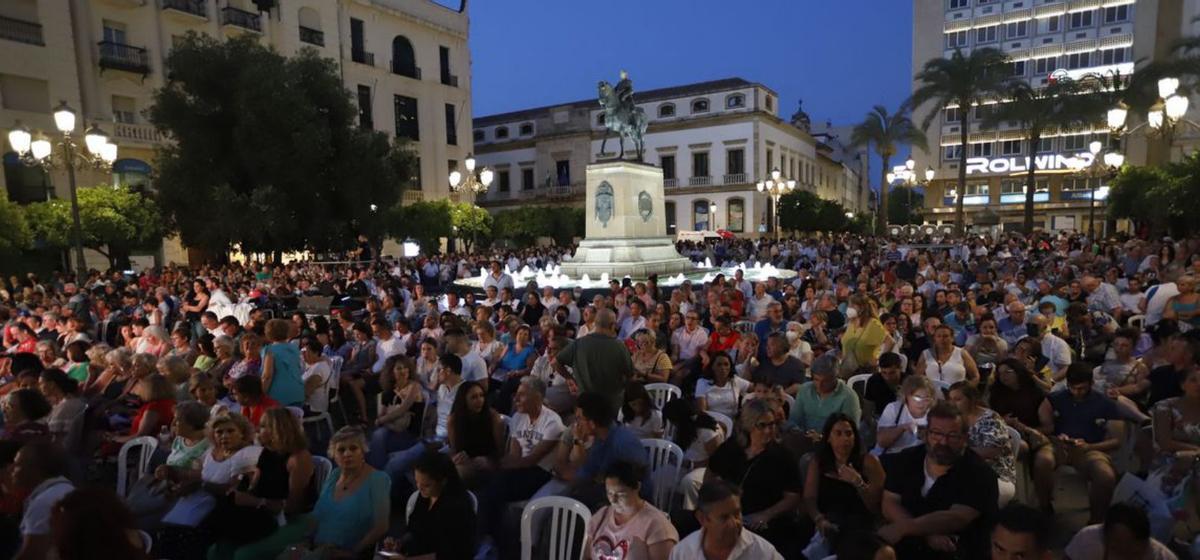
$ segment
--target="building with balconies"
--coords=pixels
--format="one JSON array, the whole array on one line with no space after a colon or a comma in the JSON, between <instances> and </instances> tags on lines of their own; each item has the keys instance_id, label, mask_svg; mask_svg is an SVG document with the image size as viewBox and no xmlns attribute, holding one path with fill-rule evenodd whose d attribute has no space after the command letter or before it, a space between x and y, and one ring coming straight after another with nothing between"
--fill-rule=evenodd
<instances>
[{"instance_id":1,"label":"building with balconies","mask_svg":"<svg viewBox=\"0 0 1200 560\"><path fill-rule=\"evenodd\" d=\"M1125 77L1134 71L1136 61L1158 59L1168 55L1171 43L1182 34L1198 34L1194 18L1200 10L1200 2L1191 0L914 0L912 70L915 75L928 60L985 47L1000 49L1011 58L1013 76L1039 87L1063 76L1077 79L1090 74L1118 73ZM913 151L917 169L933 166L936 178L926 189L924 213L927 223L942 224L954 223L957 198L962 196L967 223L972 225L974 216L985 216L1003 230L1019 230L1022 225L1026 187L1023 170L1028 169L1026 140L1013 122L986 131L979 126L993 104L970 107L950 107L935 116L927 133L930 152ZM1112 144L1102 115L1095 125L1076 130L1047 132L1035 150L1039 170L1035 184L1035 228L1088 230L1088 209L1095 195L1097 231L1102 232L1104 181L1073 176L1062 162L1086 151L1093 140ZM957 185L961 144L959 118L963 110L971 111L966 185ZM1147 163L1151 147L1142 136L1130 136L1121 147L1129 164ZM915 109L913 119L918 124L933 110L927 105Z\"/></svg>"},{"instance_id":2,"label":"building with balconies","mask_svg":"<svg viewBox=\"0 0 1200 560\"><path fill-rule=\"evenodd\" d=\"M410 141L419 158L419 174L405 201L443 198L450 194L445 178L472 149L467 140L471 117L469 26L465 0L456 10L446 7L450 2L424 0L150 0L2 0L0 8L0 116L0 134L6 143L8 129L18 120L36 130L54 131L50 108L62 99L79 112L83 126L97 123L111 135L121 150L110 174L84 170L78 180L83 186L112 182L153 187L155 149L169 141L149 124L144 113L152 105L154 91L166 83L164 64L171 47L190 30L222 39L249 34L287 56L307 47L338 62L345 85L359 107L359 125L388 133L399 141ZM24 203L66 195L66 173L25 167L6 144L0 187L13 200ZM169 243L161 260L185 262L185 255ZM438 70L422 76L421 67Z\"/></svg>"},{"instance_id":3,"label":"building with balconies","mask_svg":"<svg viewBox=\"0 0 1200 560\"><path fill-rule=\"evenodd\" d=\"M807 118L790 123L778 117L778 95L768 87L739 78L727 79L635 92L634 100L648 116L644 160L663 168L667 232L724 229L745 237L767 233L774 222L770 199L756 190L755 183L770 177L770 170L777 166L785 176L797 179L798 188L817 192L818 143L807 129ZM494 212L529 204L583 206L586 166L594 161L618 157L619 139L604 129L603 112L594 98L567 103L475 118L474 141L478 166L491 166L496 176L488 192L477 199L478 204ZM632 156L632 146L626 143L626 156Z\"/></svg>"}]
</instances>

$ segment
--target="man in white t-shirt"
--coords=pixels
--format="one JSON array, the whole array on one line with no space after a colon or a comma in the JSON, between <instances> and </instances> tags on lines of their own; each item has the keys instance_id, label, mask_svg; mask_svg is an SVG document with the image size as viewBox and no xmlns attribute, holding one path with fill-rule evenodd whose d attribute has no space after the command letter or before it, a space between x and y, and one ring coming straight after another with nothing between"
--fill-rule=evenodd
<instances>
[{"instance_id":1,"label":"man in white t-shirt","mask_svg":"<svg viewBox=\"0 0 1200 560\"><path fill-rule=\"evenodd\" d=\"M1038 327L1039 334L1038 338L1040 342L1042 355L1048 359L1047 365L1050 369L1055 383L1065 379L1067 367L1072 363L1070 346L1066 341L1050 332L1050 320L1046 315L1038 314L1033 321Z\"/></svg>"},{"instance_id":2,"label":"man in white t-shirt","mask_svg":"<svg viewBox=\"0 0 1200 560\"><path fill-rule=\"evenodd\" d=\"M1151 560L1176 560L1177 556L1164 545L1151 536L1149 519L1144 511L1127 503L1113 504L1107 511L1103 523L1086 526L1076 533L1064 550L1064 558L1075 560L1098 558L1133 558Z\"/></svg>"},{"instance_id":3,"label":"man in white t-shirt","mask_svg":"<svg viewBox=\"0 0 1200 560\"><path fill-rule=\"evenodd\" d=\"M11 473L15 485L30 492L26 501L19 528L22 540L20 549L14 558L21 560L38 560L51 557L54 544L51 538L51 516L54 505L76 489L64 476L66 472L66 459L63 452L49 443L38 442L25 445L16 455Z\"/></svg>"},{"instance_id":4,"label":"man in white t-shirt","mask_svg":"<svg viewBox=\"0 0 1200 560\"><path fill-rule=\"evenodd\" d=\"M478 353L470 349L470 343L466 334L461 329L453 328L445 331L443 336L446 343L446 349L460 358L462 362L461 376L464 381L475 381L480 383L486 392L488 385L488 371L486 363Z\"/></svg>"},{"instance_id":5,"label":"man in white t-shirt","mask_svg":"<svg viewBox=\"0 0 1200 560\"><path fill-rule=\"evenodd\" d=\"M377 375L382 373L388 359L395 355L402 354L405 350L405 342L395 335L387 319L379 318L372 323L373 333L377 340L375 347L376 351L376 359L371 368L372 372Z\"/></svg>"}]
</instances>

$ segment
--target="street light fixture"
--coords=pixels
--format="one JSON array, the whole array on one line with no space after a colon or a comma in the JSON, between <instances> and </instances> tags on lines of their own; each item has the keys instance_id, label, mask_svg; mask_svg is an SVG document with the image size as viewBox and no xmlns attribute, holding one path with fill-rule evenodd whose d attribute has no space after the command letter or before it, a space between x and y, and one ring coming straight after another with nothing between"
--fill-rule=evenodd
<instances>
[{"instance_id":1,"label":"street light fixture","mask_svg":"<svg viewBox=\"0 0 1200 560\"><path fill-rule=\"evenodd\" d=\"M1157 90L1159 98L1147 111L1145 122L1124 131L1127 121L1130 107L1121 102L1108 110L1106 119L1108 127L1114 132L1129 134L1145 126L1164 135L1169 135L1176 124L1183 123L1199 129L1200 125L1185 118L1190 102L1188 97L1178 91L1180 82L1178 78L1167 76L1157 81Z\"/></svg>"},{"instance_id":2,"label":"street light fixture","mask_svg":"<svg viewBox=\"0 0 1200 560\"><path fill-rule=\"evenodd\" d=\"M775 237L778 242L780 238L779 200L782 195L794 191L797 182L793 179L784 179L778 166L770 171L771 179L757 182L756 185L758 192L766 194L772 199L774 211L774 221Z\"/></svg>"},{"instance_id":3,"label":"street light fixture","mask_svg":"<svg viewBox=\"0 0 1200 560\"><path fill-rule=\"evenodd\" d=\"M51 157L55 143L40 133L35 136L29 129L18 122L8 134L9 143L24 164L45 168L64 167L68 175L70 200L73 225L73 241L76 266L76 281L81 286L87 281L87 269L83 250L82 231L77 192L76 171L89 168L108 171L117 158L118 148L102 130L94 124L86 129L83 141L85 151L81 149L74 135L78 114L63 101L53 111L54 124L62 137L56 142L61 154L57 157Z\"/></svg>"},{"instance_id":4,"label":"street light fixture","mask_svg":"<svg viewBox=\"0 0 1200 560\"><path fill-rule=\"evenodd\" d=\"M923 173L924 180L922 181L915 171L916 162L913 158L909 157L902 166L895 166L892 171L887 173L886 178L889 186L895 184L899 181L901 185L906 187L907 191L908 205L911 211L911 196L914 189L918 187L925 187L928 183L932 181L935 175L935 170L929 165ZM906 227L908 224L908 218L911 212L906 212ZM880 211L886 214L887 209L883 207Z\"/></svg>"},{"instance_id":5,"label":"street light fixture","mask_svg":"<svg viewBox=\"0 0 1200 560\"><path fill-rule=\"evenodd\" d=\"M1095 241L1095 226L1094 222L1095 200L1099 191L1101 198L1107 199L1110 188L1106 185L1102 186L1098 185L1100 179L1114 177L1124 162L1125 158L1123 154L1115 150L1104 151L1104 145L1101 141L1095 140L1088 144L1088 149L1092 156L1091 162L1086 164L1079 158L1074 158L1070 165L1076 172L1080 176L1086 179L1089 189L1089 220L1088 239Z\"/></svg>"},{"instance_id":6,"label":"street light fixture","mask_svg":"<svg viewBox=\"0 0 1200 560\"><path fill-rule=\"evenodd\" d=\"M449 181L451 192L458 192L467 191L477 195L485 193L494 179L494 171L488 167L483 168L479 173L475 173L477 163L473 155L468 155L464 162L466 174L454 169L449 175Z\"/></svg>"}]
</instances>

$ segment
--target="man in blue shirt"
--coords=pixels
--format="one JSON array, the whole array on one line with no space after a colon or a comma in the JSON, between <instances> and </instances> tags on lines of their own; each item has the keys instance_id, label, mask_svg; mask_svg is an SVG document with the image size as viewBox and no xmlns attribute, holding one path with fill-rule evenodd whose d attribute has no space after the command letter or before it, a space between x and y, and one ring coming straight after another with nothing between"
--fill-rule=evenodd
<instances>
[{"instance_id":1,"label":"man in blue shirt","mask_svg":"<svg viewBox=\"0 0 1200 560\"><path fill-rule=\"evenodd\" d=\"M616 422L616 411L609 399L598 393L586 392L579 395L576 404L574 434L574 445L585 445L590 438L591 445L583 464L572 472L557 471L558 476L568 483L567 495L578 500L594 510L607 503L603 475L611 465L617 462L625 462L642 466L644 473L640 494L648 500L652 495L650 470L647 464L647 453L640 440L635 434Z\"/></svg>"},{"instance_id":2,"label":"man in blue shirt","mask_svg":"<svg viewBox=\"0 0 1200 560\"><path fill-rule=\"evenodd\" d=\"M772 333L779 332L786 332L787 323L784 319L783 306L778 300L769 304L767 310L766 317L755 324L754 329L755 334L759 340L758 360L761 362L768 359L767 350L767 342L768 338Z\"/></svg>"},{"instance_id":3,"label":"man in blue shirt","mask_svg":"<svg viewBox=\"0 0 1200 560\"><path fill-rule=\"evenodd\" d=\"M969 335L975 333L974 318L970 306L967 302L961 301L955 305L954 310L943 317L943 323L951 328L955 334L955 346L964 346Z\"/></svg>"},{"instance_id":4,"label":"man in blue shirt","mask_svg":"<svg viewBox=\"0 0 1200 560\"><path fill-rule=\"evenodd\" d=\"M1007 305L1007 316L999 321L997 326L999 334L1006 342L1011 350L1014 348L1019 340L1027 335L1028 330L1026 326L1027 317L1026 314L1026 306L1021 301L1013 301Z\"/></svg>"}]
</instances>

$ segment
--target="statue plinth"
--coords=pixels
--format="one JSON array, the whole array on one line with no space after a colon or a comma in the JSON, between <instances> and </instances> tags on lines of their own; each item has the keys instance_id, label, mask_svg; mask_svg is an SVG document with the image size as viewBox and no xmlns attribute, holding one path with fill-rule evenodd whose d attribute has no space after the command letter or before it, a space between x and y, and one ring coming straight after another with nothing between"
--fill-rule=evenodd
<instances>
[{"instance_id":1,"label":"statue plinth","mask_svg":"<svg viewBox=\"0 0 1200 560\"><path fill-rule=\"evenodd\" d=\"M669 275L694 270L691 261L676 251L673 238L666 233L665 202L662 170L656 166L628 161L614 161L588 165L586 173L585 239L581 242L573 257L564 260L561 266L563 272L578 279L585 273L594 278L605 272L616 280L625 276L642 279L652 274Z\"/></svg>"}]
</instances>

